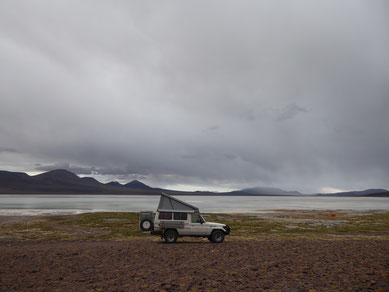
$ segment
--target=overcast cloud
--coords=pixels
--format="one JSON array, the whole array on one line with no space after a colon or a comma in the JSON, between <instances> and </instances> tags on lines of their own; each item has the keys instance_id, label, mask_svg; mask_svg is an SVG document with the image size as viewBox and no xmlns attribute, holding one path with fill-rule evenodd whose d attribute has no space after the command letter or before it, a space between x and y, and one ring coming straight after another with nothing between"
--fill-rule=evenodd
<instances>
[{"instance_id":1,"label":"overcast cloud","mask_svg":"<svg viewBox=\"0 0 389 292\"><path fill-rule=\"evenodd\" d=\"M82 175L93 174L102 181L117 179L123 182L137 178L153 186L195 189L232 189L255 186L271 186L312 193L327 188L350 190L376 187L389 188L389 1L309 1L37 1L1 1L0 5L0 169L33 172L65 167Z\"/></svg>"}]
</instances>

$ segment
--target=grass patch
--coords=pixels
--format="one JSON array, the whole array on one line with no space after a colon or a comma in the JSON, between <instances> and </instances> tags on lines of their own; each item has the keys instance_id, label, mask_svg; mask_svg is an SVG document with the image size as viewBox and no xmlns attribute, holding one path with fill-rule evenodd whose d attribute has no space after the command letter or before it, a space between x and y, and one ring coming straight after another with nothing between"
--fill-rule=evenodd
<instances>
[{"instance_id":1,"label":"grass patch","mask_svg":"<svg viewBox=\"0 0 389 292\"><path fill-rule=\"evenodd\" d=\"M219 222L218 220L230 226L233 231L231 236L236 236L242 238L262 237L274 235L284 237L294 237L310 235L325 235L330 234L363 235L367 236L373 234L378 235L389 236L389 213L384 214L346 216L339 218L328 216L301 216L285 215L270 217L263 217L244 215L210 214L206 215L206 220ZM218 218L223 217L223 222Z\"/></svg>"},{"instance_id":2,"label":"grass patch","mask_svg":"<svg viewBox=\"0 0 389 292\"><path fill-rule=\"evenodd\" d=\"M325 239L337 237L346 238L380 239L389 240L389 213L381 214L360 215L356 214L338 217L319 212L312 214L294 214L282 213L271 216L265 216L233 214L203 214L207 221L224 223L229 225L232 230L229 240L259 240L283 238L312 238ZM130 212L103 212L101 213L90 213L68 216L53 216L37 217L27 221L0 224L0 240L123 240L146 238L156 238L140 231L138 225L138 213Z\"/></svg>"},{"instance_id":3,"label":"grass patch","mask_svg":"<svg viewBox=\"0 0 389 292\"><path fill-rule=\"evenodd\" d=\"M138 224L138 213L124 212L105 212L101 213L88 213L72 216L59 216L47 217L50 222L54 223L58 226L70 227L74 226L83 227L78 229L88 231L95 234L94 239L106 240L111 239L125 239L131 237L143 237L147 235L139 231Z\"/></svg>"}]
</instances>

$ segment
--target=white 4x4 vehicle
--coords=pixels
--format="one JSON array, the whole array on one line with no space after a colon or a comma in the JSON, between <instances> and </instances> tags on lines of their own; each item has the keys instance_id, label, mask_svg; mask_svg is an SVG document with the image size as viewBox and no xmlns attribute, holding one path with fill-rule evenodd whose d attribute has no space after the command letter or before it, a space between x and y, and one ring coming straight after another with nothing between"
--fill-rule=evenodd
<instances>
[{"instance_id":1,"label":"white 4x4 vehicle","mask_svg":"<svg viewBox=\"0 0 389 292\"><path fill-rule=\"evenodd\" d=\"M200 213L198 208L170 196L164 193L162 193L157 211L154 213L150 211L146 212L140 212L139 222L141 231L150 231L152 234L161 236L167 244L176 242L177 238L186 236L195 237L205 237L215 243L223 243L225 235L230 235L230 226L223 224L210 222L206 222Z\"/></svg>"}]
</instances>

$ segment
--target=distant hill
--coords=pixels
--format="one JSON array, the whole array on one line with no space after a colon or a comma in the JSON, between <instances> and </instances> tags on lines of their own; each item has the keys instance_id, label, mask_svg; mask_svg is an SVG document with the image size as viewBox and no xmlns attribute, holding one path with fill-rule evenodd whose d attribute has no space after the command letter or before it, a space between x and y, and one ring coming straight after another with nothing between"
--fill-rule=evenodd
<instances>
[{"instance_id":1,"label":"distant hill","mask_svg":"<svg viewBox=\"0 0 389 292\"><path fill-rule=\"evenodd\" d=\"M134 180L130 182L124 185L124 186L128 188L139 189L152 189L151 187L137 180Z\"/></svg>"},{"instance_id":2,"label":"distant hill","mask_svg":"<svg viewBox=\"0 0 389 292\"><path fill-rule=\"evenodd\" d=\"M369 189L362 191L355 191L345 192L331 193L309 194L303 194L297 191L285 191L281 189L276 188L258 187L249 188L231 192L226 194L238 195L242 195L269 196L317 196L340 197L389 197L389 191L382 189Z\"/></svg>"},{"instance_id":3,"label":"distant hill","mask_svg":"<svg viewBox=\"0 0 389 292\"><path fill-rule=\"evenodd\" d=\"M330 194L317 194L317 196L332 196L351 197L389 197L389 191L388 191L384 189L366 189L368 190L361 191L357 191L341 192Z\"/></svg>"},{"instance_id":4,"label":"distant hill","mask_svg":"<svg viewBox=\"0 0 389 292\"><path fill-rule=\"evenodd\" d=\"M389 191L384 191L386 192L381 192L372 194L364 195L364 197L389 197Z\"/></svg>"},{"instance_id":5,"label":"distant hill","mask_svg":"<svg viewBox=\"0 0 389 292\"><path fill-rule=\"evenodd\" d=\"M112 181L107 183L106 184L106 185L115 186L123 186L123 185L116 181Z\"/></svg>"},{"instance_id":6,"label":"distant hill","mask_svg":"<svg viewBox=\"0 0 389 292\"><path fill-rule=\"evenodd\" d=\"M271 196L299 196L303 195L302 193L295 191L285 191L281 189L276 188L264 187L255 187L253 188L249 188L231 192L231 194L240 195L250 195Z\"/></svg>"}]
</instances>

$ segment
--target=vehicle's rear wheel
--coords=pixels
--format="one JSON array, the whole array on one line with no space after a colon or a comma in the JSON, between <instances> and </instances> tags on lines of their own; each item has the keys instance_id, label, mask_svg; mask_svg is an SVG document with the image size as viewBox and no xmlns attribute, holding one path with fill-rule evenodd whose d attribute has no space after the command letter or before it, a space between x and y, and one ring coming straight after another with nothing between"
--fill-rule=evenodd
<instances>
[{"instance_id":1,"label":"vehicle's rear wheel","mask_svg":"<svg viewBox=\"0 0 389 292\"><path fill-rule=\"evenodd\" d=\"M166 243L175 243L177 241L178 235L176 231L174 230L166 230L164 234L164 238Z\"/></svg>"},{"instance_id":2,"label":"vehicle's rear wheel","mask_svg":"<svg viewBox=\"0 0 389 292\"><path fill-rule=\"evenodd\" d=\"M219 230L216 230L212 233L211 238L213 243L222 243L224 241L224 237L225 235L223 231Z\"/></svg>"},{"instance_id":3,"label":"vehicle's rear wheel","mask_svg":"<svg viewBox=\"0 0 389 292\"><path fill-rule=\"evenodd\" d=\"M143 231L149 231L153 230L153 222L149 219L145 219L141 221L140 225L140 229Z\"/></svg>"},{"instance_id":4,"label":"vehicle's rear wheel","mask_svg":"<svg viewBox=\"0 0 389 292\"><path fill-rule=\"evenodd\" d=\"M209 236L206 238L210 241L212 241L212 237L210 236Z\"/></svg>"}]
</instances>

